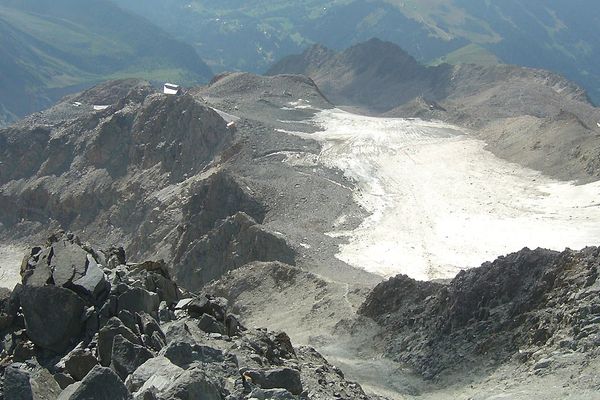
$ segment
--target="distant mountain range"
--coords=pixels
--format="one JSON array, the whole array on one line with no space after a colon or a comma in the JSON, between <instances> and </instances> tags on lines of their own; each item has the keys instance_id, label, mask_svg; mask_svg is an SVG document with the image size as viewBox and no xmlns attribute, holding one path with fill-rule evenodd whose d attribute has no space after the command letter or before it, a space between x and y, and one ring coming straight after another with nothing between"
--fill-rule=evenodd
<instances>
[{"instance_id":1,"label":"distant mountain range","mask_svg":"<svg viewBox=\"0 0 600 400\"><path fill-rule=\"evenodd\" d=\"M85 2L74 0L0 0L0 125L27 114L47 107L63 95L104 80L132 76L153 80L173 80L190 84L206 81L212 76L211 71L190 45L179 42L145 19L122 9L107 0L90 0Z\"/></svg>"},{"instance_id":2,"label":"distant mountain range","mask_svg":"<svg viewBox=\"0 0 600 400\"><path fill-rule=\"evenodd\" d=\"M396 43L421 62L437 64L442 62L487 64L499 62L546 69L562 74L586 88L590 96L596 103L600 102L600 31L600 2L593 0L508 0L498 1L466 0L332 0L326 1L308 0L292 2L281 0L230 0L216 2L205 0L115 0L118 4L146 17L181 40L193 45L215 71L238 69L262 73L275 61L287 55L299 52L313 43L320 43L337 51L375 36Z\"/></svg>"}]
</instances>

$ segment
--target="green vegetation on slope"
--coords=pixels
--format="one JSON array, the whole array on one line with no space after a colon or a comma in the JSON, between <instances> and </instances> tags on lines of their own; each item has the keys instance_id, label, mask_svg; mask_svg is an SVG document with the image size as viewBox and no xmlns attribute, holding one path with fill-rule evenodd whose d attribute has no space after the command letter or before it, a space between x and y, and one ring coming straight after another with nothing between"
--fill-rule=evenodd
<instances>
[{"instance_id":1,"label":"green vegetation on slope","mask_svg":"<svg viewBox=\"0 0 600 400\"><path fill-rule=\"evenodd\" d=\"M84 2L72 0L1 0L0 5L0 99L1 119L10 120L44 108L63 95L106 79L129 77L136 77L152 80L171 80L187 84L194 84L206 81L212 76L211 72L191 46L178 42L166 33L143 18L123 10L107 0L91 0Z\"/></svg>"},{"instance_id":2,"label":"green vegetation on slope","mask_svg":"<svg viewBox=\"0 0 600 400\"><path fill-rule=\"evenodd\" d=\"M291 1L277 0L225 0L217 2L206 0L118 0L118 4L145 16L178 38L196 47L215 71L238 69L263 72L275 61L287 55L298 53L313 43L319 43L333 49L339 50L373 37L396 43L422 62L439 62L442 57L449 62L470 62L488 64L499 60L506 63L546 69L562 74L584 86L596 102L600 102L600 37L600 3L596 0L331 0L322 1L312 0Z\"/></svg>"}]
</instances>

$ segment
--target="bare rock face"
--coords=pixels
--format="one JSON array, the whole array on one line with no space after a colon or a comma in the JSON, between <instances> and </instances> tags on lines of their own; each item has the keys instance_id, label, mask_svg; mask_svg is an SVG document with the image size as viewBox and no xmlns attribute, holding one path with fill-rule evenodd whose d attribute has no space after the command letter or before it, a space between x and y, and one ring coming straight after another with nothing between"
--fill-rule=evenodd
<instances>
[{"instance_id":1,"label":"bare rock face","mask_svg":"<svg viewBox=\"0 0 600 400\"><path fill-rule=\"evenodd\" d=\"M387 353L390 357L408 363L427 378L431 378L443 371L467 363L475 365L484 360L501 363L515 356L522 362L537 362L544 353L549 355L556 349L582 350L595 354L596 345L600 332L600 303L597 296L600 285L598 270L600 263L600 252L598 248L588 248L578 252L568 250L562 253L541 249L533 250L525 249L468 271L463 271L448 284L417 282L405 276L398 276L378 285L360 308L359 313L374 319L386 328L387 334Z\"/></svg>"},{"instance_id":2,"label":"bare rock face","mask_svg":"<svg viewBox=\"0 0 600 400\"><path fill-rule=\"evenodd\" d=\"M191 242L182 256L175 264L176 276L179 282L185 282L186 287L191 290L198 290L205 284L224 275L228 271L239 267L253 261L279 261L289 264L294 264L295 252L287 244L283 238L264 229L245 213L240 212L226 219L200 239Z\"/></svg>"},{"instance_id":3,"label":"bare rock face","mask_svg":"<svg viewBox=\"0 0 600 400\"><path fill-rule=\"evenodd\" d=\"M186 223L182 227L182 233L175 254L173 265L176 280L188 289L194 291L198 290L206 283L219 278L228 271L253 261L279 261L290 264L294 264L295 253L282 237L270 232L260 225L266 215L265 207L255 200L242 185L230 175L225 173L218 173L198 187L190 198L183 210Z\"/></svg>"}]
</instances>

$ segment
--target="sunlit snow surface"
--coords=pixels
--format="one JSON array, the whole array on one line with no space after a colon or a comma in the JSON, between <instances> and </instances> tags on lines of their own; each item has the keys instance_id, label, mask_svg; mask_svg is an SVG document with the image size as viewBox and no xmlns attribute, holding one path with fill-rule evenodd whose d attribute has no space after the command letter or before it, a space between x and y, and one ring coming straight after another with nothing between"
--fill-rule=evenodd
<instances>
[{"instance_id":1,"label":"sunlit snow surface","mask_svg":"<svg viewBox=\"0 0 600 400\"><path fill-rule=\"evenodd\" d=\"M567 246L574 249L600 244L600 182L581 186L549 179L536 172L505 161L484 150L484 143L470 137L458 128L450 125L416 120L364 117L336 109L319 112L314 120L324 131L313 134L297 134L319 140L323 146L318 163L343 170L345 176L356 182L355 199L371 214L358 228L351 231L334 231L329 235L347 238L347 244L340 246L338 258L352 265L385 276L402 273L418 279L452 278L460 269L478 266L483 262L526 247L541 247L562 250Z\"/></svg>"}]
</instances>

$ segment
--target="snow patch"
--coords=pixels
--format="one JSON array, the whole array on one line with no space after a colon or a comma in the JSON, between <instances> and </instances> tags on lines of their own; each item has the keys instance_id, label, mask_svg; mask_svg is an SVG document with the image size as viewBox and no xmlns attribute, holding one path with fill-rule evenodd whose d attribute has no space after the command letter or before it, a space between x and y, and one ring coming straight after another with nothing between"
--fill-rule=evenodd
<instances>
[{"instance_id":1,"label":"snow patch","mask_svg":"<svg viewBox=\"0 0 600 400\"><path fill-rule=\"evenodd\" d=\"M541 247L562 250L566 247L577 249L600 243L600 208L597 204L600 197L600 182L580 186L547 178L537 172L500 159L484 149L485 144L455 126L442 123L390 118L377 118L355 115L337 109L320 111L313 120L324 130L313 134L294 133L321 141L323 149L317 161L328 167L341 169L349 179L356 181L355 200L371 214L356 230L330 232L330 236L346 238L347 243L340 246L337 257L354 266L385 276L391 276L401 273L423 280L454 277L461 268L472 268L498 256L519 250L526 246L532 248Z\"/></svg>"}]
</instances>

